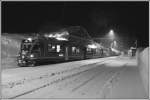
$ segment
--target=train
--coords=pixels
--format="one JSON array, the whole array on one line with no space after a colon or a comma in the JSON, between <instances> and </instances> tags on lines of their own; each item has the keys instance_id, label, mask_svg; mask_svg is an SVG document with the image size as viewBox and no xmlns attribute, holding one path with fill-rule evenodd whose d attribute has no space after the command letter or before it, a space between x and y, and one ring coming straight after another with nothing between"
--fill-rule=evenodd
<instances>
[{"instance_id":1,"label":"train","mask_svg":"<svg viewBox=\"0 0 150 100\"><path fill-rule=\"evenodd\" d=\"M42 34L37 34L37 36L28 37L28 38L22 40L19 52L17 59L18 66L35 66L39 63L45 62L56 61L62 61L77 60L81 60L93 58L104 57L106 53L106 50L104 49L97 43L87 36L87 38L84 34L85 37L80 37L78 31L74 34L70 34L72 33L72 28L70 32L69 29L65 29L58 32L46 33ZM81 30L80 32L82 32ZM80 28L79 29L80 31ZM79 35L76 35L77 34Z\"/></svg>"}]
</instances>

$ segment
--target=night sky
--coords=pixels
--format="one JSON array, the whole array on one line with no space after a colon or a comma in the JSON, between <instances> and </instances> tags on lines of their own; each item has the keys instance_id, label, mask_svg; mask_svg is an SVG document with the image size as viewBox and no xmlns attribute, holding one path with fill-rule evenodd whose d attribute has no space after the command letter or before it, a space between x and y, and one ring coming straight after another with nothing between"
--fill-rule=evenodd
<instances>
[{"instance_id":1,"label":"night sky","mask_svg":"<svg viewBox=\"0 0 150 100\"><path fill-rule=\"evenodd\" d=\"M2 33L27 33L40 32L44 31L48 29L48 31L57 29L61 27L72 26L83 26L89 33L91 37L100 37L105 35L111 28L115 31L118 36L123 37L130 37L137 38L143 46L148 45L149 35L149 3L147 2L106 2L99 1L95 2L2 2Z\"/></svg>"}]
</instances>

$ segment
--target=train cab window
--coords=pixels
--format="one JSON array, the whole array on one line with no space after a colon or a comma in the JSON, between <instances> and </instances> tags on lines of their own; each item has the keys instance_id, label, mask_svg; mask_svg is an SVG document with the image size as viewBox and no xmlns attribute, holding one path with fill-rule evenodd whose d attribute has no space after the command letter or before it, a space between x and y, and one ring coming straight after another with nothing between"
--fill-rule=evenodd
<instances>
[{"instance_id":1,"label":"train cab window","mask_svg":"<svg viewBox=\"0 0 150 100\"><path fill-rule=\"evenodd\" d=\"M26 51L27 49L27 51L30 50L31 46L31 43L24 43L21 45L21 49Z\"/></svg>"},{"instance_id":2,"label":"train cab window","mask_svg":"<svg viewBox=\"0 0 150 100\"><path fill-rule=\"evenodd\" d=\"M39 52L40 50L40 45L39 44L35 44L32 48L32 52Z\"/></svg>"},{"instance_id":3,"label":"train cab window","mask_svg":"<svg viewBox=\"0 0 150 100\"><path fill-rule=\"evenodd\" d=\"M48 52L56 52L56 45L50 44L48 44Z\"/></svg>"}]
</instances>

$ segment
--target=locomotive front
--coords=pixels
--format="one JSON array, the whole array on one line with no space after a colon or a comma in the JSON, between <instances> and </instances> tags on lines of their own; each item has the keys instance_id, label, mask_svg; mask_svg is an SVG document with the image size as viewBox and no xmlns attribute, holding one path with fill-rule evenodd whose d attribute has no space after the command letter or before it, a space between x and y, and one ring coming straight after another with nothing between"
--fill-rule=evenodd
<instances>
[{"instance_id":1,"label":"locomotive front","mask_svg":"<svg viewBox=\"0 0 150 100\"><path fill-rule=\"evenodd\" d=\"M32 38L28 38L23 40L22 39L21 46L18 58L17 59L18 65L21 66L34 66L35 63L34 58L35 58L34 54L31 53L33 52L31 52L34 45L35 44L33 39Z\"/></svg>"}]
</instances>

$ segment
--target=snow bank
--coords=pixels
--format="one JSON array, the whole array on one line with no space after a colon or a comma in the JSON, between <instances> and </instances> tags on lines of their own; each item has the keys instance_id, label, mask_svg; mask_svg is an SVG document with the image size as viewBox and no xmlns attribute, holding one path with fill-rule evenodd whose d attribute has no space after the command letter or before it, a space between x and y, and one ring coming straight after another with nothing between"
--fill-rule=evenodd
<instances>
[{"instance_id":1,"label":"snow bank","mask_svg":"<svg viewBox=\"0 0 150 100\"><path fill-rule=\"evenodd\" d=\"M147 95L149 94L148 91L148 83L149 85L148 81L149 83L148 79L149 81L148 77L149 73L148 75L149 71L148 73L149 69L149 59L148 61L149 57L148 59L149 55L149 48L144 49L142 52L138 52L138 58L137 56L139 69L143 82Z\"/></svg>"}]
</instances>

